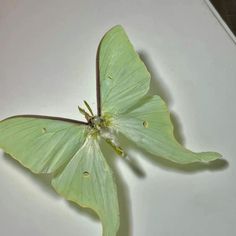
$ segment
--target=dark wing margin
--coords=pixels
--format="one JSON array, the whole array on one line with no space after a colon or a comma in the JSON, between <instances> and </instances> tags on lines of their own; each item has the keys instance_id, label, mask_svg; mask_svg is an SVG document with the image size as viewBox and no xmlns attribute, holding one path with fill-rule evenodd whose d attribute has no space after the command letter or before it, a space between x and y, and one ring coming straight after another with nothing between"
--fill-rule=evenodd
<instances>
[{"instance_id":1,"label":"dark wing margin","mask_svg":"<svg viewBox=\"0 0 236 236\"><path fill-rule=\"evenodd\" d=\"M97 50L96 59L96 90L97 106L97 115L100 116L101 116L101 94L100 81L100 77L99 62L99 52L101 44L101 41L100 43Z\"/></svg>"}]
</instances>

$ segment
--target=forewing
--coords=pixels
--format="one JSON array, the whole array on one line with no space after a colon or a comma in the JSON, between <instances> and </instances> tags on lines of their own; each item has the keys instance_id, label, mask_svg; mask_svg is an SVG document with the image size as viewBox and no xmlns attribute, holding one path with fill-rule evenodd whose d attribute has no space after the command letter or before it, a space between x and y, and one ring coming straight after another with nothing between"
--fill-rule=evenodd
<instances>
[{"instance_id":1,"label":"forewing","mask_svg":"<svg viewBox=\"0 0 236 236\"><path fill-rule=\"evenodd\" d=\"M137 108L128 113L119 116L114 119L113 124L118 130L131 140L135 142L136 144L152 154L158 156L163 157L175 162L185 164L183 163L188 163L202 161L211 161L216 159L222 156L218 153L214 152L206 152L196 153L186 149L177 142L173 134L173 128L167 106L159 96L154 96L145 99Z\"/></svg>"},{"instance_id":2,"label":"forewing","mask_svg":"<svg viewBox=\"0 0 236 236\"><path fill-rule=\"evenodd\" d=\"M114 114L123 112L133 105L142 97L146 94L149 88L150 75L145 66L135 51L124 30L121 26L115 26L105 34L100 44L98 53L99 65L99 84L98 89L102 96L98 96L101 104L102 114L110 113Z\"/></svg>"},{"instance_id":3,"label":"forewing","mask_svg":"<svg viewBox=\"0 0 236 236\"><path fill-rule=\"evenodd\" d=\"M14 118L9 118L0 122L0 147L23 165L28 168L33 172L38 173L51 173L70 160L82 145L86 139L87 129L86 125L59 120L44 118L22 117L12 117Z\"/></svg>"},{"instance_id":4,"label":"forewing","mask_svg":"<svg viewBox=\"0 0 236 236\"><path fill-rule=\"evenodd\" d=\"M52 184L57 192L69 200L75 202L81 206L93 209L101 219L103 227L103 236L115 236L119 226L119 213L117 195L116 186L114 182L112 173L104 158L96 139L90 136L86 141L82 148L75 154L73 158L61 173L53 179Z\"/></svg>"}]
</instances>

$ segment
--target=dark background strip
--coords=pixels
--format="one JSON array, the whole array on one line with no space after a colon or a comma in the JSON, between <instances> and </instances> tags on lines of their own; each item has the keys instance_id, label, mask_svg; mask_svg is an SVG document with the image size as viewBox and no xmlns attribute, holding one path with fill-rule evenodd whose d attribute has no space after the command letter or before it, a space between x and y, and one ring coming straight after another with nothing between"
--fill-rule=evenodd
<instances>
[{"instance_id":1,"label":"dark background strip","mask_svg":"<svg viewBox=\"0 0 236 236\"><path fill-rule=\"evenodd\" d=\"M236 0L211 0L211 2L219 13L223 19L235 35L236 35Z\"/></svg>"}]
</instances>

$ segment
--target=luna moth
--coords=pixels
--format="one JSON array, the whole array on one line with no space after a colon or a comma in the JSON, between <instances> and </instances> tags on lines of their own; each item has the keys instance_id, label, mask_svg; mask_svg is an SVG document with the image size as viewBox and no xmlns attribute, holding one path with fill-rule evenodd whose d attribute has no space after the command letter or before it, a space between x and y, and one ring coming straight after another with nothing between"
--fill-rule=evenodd
<instances>
[{"instance_id":1,"label":"luna moth","mask_svg":"<svg viewBox=\"0 0 236 236\"><path fill-rule=\"evenodd\" d=\"M84 108L79 107L79 111L84 115L86 122L51 117L35 116L17 116L8 118L0 122L0 148L34 173L53 173L52 185L58 194L82 207L90 208L96 212L102 222L103 230L103 236L115 236L119 228L119 207L116 186L112 172L104 156L100 148L100 142L103 138L114 150L117 154L124 156L124 151L117 140L117 133L121 133L140 147L153 155L164 158L174 162L184 164L196 162L208 162L219 158L221 154L214 152L202 152L198 153L190 151L178 143L173 134L173 128L167 106L163 100L157 95L151 96L146 95L149 89L150 77L149 72L130 42L122 26L118 25L109 30L102 39L98 48L97 73L97 115L93 112L88 103L84 102Z\"/></svg>"}]
</instances>

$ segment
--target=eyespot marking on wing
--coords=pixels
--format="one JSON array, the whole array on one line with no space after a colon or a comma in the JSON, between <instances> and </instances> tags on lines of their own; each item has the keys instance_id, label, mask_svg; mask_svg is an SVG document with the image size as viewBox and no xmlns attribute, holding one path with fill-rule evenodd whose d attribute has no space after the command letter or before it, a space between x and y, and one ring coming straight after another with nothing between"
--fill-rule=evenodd
<instances>
[{"instance_id":1,"label":"eyespot marking on wing","mask_svg":"<svg viewBox=\"0 0 236 236\"><path fill-rule=\"evenodd\" d=\"M143 126L144 128L148 128L149 124L148 125L148 121L143 121Z\"/></svg>"},{"instance_id":2,"label":"eyespot marking on wing","mask_svg":"<svg viewBox=\"0 0 236 236\"><path fill-rule=\"evenodd\" d=\"M91 174L87 171L84 171L83 173L83 177L89 177L90 175Z\"/></svg>"},{"instance_id":3,"label":"eyespot marking on wing","mask_svg":"<svg viewBox=\"0 0 236 236\"><path fill-rule=\"evenodd\" d=\"M42 128L42 133L46 133L47 131L47 129L46 128Z\"/></svg>"}]
</instances>

